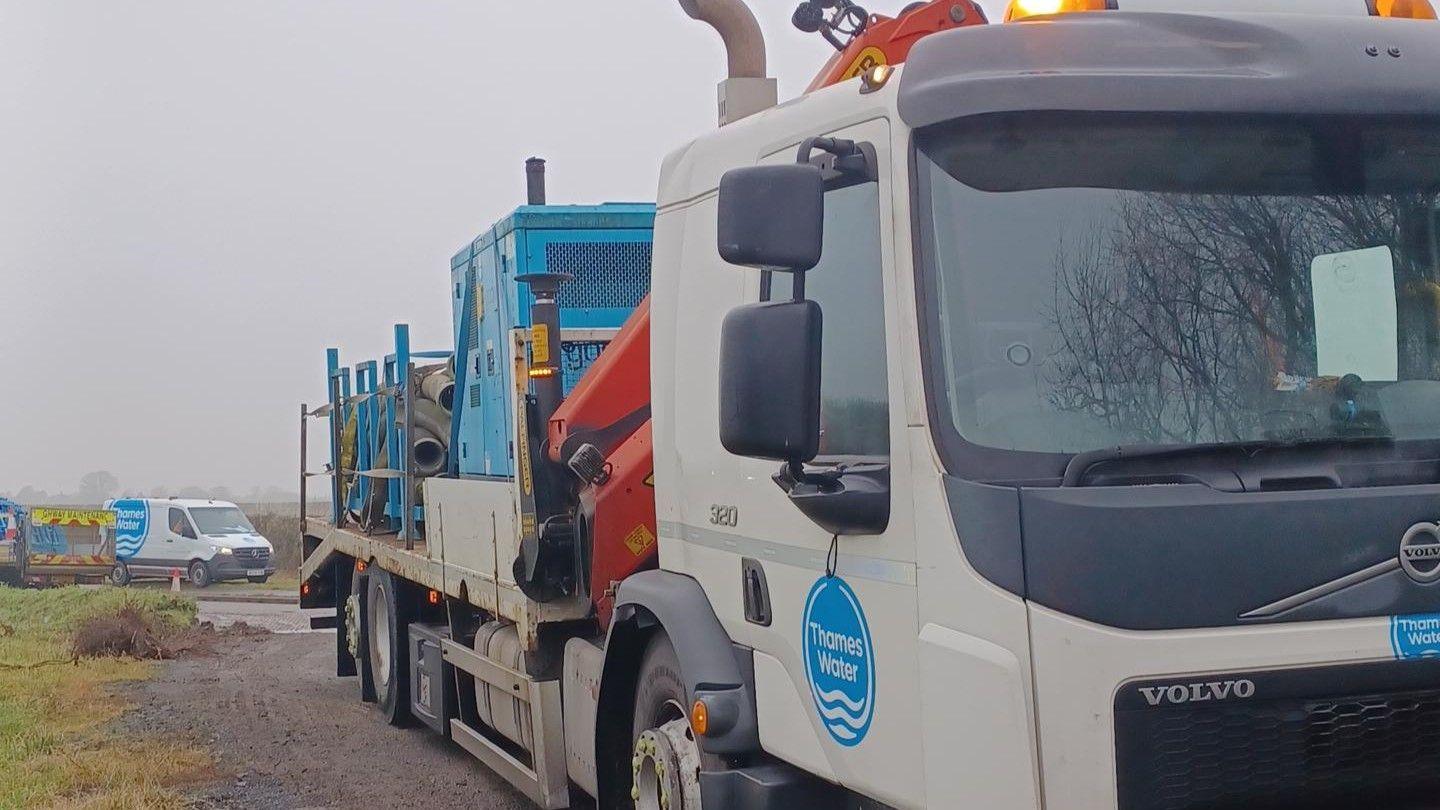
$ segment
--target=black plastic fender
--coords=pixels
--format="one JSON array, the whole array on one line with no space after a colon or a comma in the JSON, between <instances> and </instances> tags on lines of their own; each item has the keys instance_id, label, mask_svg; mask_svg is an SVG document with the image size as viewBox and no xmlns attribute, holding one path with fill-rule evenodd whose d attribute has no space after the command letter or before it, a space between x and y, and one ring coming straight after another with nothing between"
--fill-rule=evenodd
<instances>
[{"instance_id":1,"label":"black plastic fender","mask_svg":"<svg viewBox=\"0 0 1440 810\"><path fill-rule=\"evenodd\" d=\"M655 570L638 573L624 580L617 593L615 612L606 647L605 673L602 677L601 703L607 702L606 687L618 688L629 679L612 678L612 668L624 666L616 662L635 646L635 635L644 636L655 624L667 632L679 659L689 704L703 697L708 708L709 732L698 739L703 752L730 757L759 750L752 656L750 649L735 645L721 625L702 587L693 578L672 572Z\"/></svg>"}]
</instances>

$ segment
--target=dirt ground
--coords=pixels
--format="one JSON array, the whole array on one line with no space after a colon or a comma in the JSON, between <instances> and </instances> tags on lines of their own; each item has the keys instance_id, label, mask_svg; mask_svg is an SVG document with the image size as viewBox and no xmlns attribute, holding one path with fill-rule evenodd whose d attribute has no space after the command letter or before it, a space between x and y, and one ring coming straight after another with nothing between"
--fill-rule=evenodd
<instances>
[{"instance_id":1,"label":"dirt ground","mask_svg":"<svg viewBox=\"0 0 1440 810\"><path fill-rule=\"evenodd\" d=\"M122 695L136 704L119 722L120 731L177 735L211 750L222 778L193 792L194 805L203 808L254 808L258 810L342 807L396 807L517 809L530 807L526 799L455 746L423 728L396 729L382 724L374 708L359 701L356 679L334 677L334 635L327 633L225 635L211 654L169 661L154 679L125 687Z\"/></svg>"}]
</instances>

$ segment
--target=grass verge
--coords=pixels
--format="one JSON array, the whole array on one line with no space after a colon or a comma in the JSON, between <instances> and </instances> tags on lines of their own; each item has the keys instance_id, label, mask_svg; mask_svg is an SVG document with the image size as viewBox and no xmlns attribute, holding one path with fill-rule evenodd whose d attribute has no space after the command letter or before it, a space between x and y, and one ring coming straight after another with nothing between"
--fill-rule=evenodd
<instances>
[{"instance_id":1,"label":"grass verge","mask_svg":"<svg viewBox=\"0 0 1440 810\"><path fill-rule=\"evenodd\" d=\"M160 626L182 627L194 621L195 603L163 593L134 592L110 588L65 588L37 591L0 587L0 807L149 808L180 807L185 801L173 788L204 776L211 764L208 754L189 745L151 738L125 738L105 730L124 708L108 686L149 677L154 663L126 658L71 658L71 635L80 623L97 616L115 614L129 606Z\"/></svg>"}]
</instances>

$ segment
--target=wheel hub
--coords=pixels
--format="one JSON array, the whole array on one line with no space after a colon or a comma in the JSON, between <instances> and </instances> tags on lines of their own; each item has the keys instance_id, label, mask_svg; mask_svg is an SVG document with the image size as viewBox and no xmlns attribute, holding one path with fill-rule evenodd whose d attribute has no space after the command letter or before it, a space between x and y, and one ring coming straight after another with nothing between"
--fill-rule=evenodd
<instances>
[{"instance_id":1,"label":"wheel hub","mask_svg":"<svg viewBox=\"0 0 1440 810\"><path fill-rule=\"evenodd\" d=\"M360 599L358 594L353 593L346 599L344 610L347 649L351 657L358 660L359 652L360 614Z\"/></svg>"},{"instance_id":2,"label":"wheel hub","mask_svg":"<svg viewBox=\"0 0 1440 810\"><path fill-rule=\"evenodd\" d=\"M632 758L633 783L632 796L638 810L699 810L701 806L699 785L700 753L687 719L674 719L657 728L646 730L637 741Z\"/></svg>"},{"instance_id":3,"label":"wheel hub","mask_svg":"<svg viewBox=\"0 0 1440 810\"><path fill-rule=\"evenodd\" d=\"M373 596L382 598L372 598L369 606L370 620L369 625L371 633L370 646L372 657L372 676L378 693L383 694L388 685L390 674L390 661L392 653L390 635L390 626L387 600L390 594L384 589L377 589Z\"/></svg>"}]
</instances>

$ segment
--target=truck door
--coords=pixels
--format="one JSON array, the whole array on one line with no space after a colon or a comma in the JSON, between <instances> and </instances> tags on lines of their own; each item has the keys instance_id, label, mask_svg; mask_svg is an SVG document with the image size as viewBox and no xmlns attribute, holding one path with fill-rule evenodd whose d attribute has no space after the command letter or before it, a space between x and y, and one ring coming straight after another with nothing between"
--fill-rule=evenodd
<instances>
[{"instance_id":1,"label":"truck door","mask_svg":"<svg viewBox=\"0 0 1440 810\"><path fill-rule=\"evenodd\" d=\"M903 390L896 351L897 313L892 264L894 238L888 122L877 120L836 131L797 133L796 144L763 159L762 163L794 162L801 139L824 135L867 143L876 149L879 179L826 192L823 247L821 263L806 274L805 297L820 303L823 315L821 450L813 469L859 460L890 463L891 519L879 535L834 537L802 514L772 479L780 464L715 452L715 423L680 429L676 441L683 457L715 459L714 475L682 475L685 546L691 574L700 579L732 637L753 648L762 746L771 754L892 804L918 804L924 793L918 738L915 547L910 512ZM791 298L790 275L731 269L746 275L743 303Z\"/></svg>"}]
</instances>

